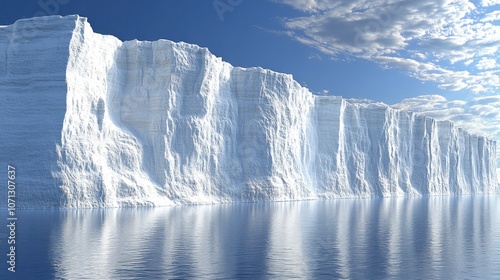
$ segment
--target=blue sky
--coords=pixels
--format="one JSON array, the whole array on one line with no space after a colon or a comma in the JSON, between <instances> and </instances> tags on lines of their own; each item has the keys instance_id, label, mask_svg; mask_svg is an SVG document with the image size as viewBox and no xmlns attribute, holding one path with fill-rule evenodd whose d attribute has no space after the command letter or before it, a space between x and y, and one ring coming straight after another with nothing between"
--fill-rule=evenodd
<instances>
[{"instance_id":1,"label":"blue sky","mask_svg":"<svg viewBox=\"0 0 500 280\"><path fill-rule=\"evenodd\" d=\"M0 25L11 24L17 19L48 14L77 14L87 17L95 32L113 35L123 40L156 40L161 38L197 44L209 48L211 52L236 66L259 66L281 72L292 74L297 81L315 93L339 95L348 98L366 98L387 103L396 107L423 112L439 119L448 119L473 132L500 140L500 0L273 0L151 0L147 1L57 0L1 0Z\"/></svg>"},{"instance_id":2,"label":"blue sky","mask_svg":"<svg viewBox=\"0 0 500 280\"><path fill-rule=\"evenodd\" d=\"M476 77L477 65L480 61L480 46L473 45L468 49L457 49L461 42L451 42L462 34L446 36L453 28L466 28L459 22L452 27L445 27L440 21L448 22L459 17L466 19L488 14L499 9L498 5L483 7L480 1L474 2L475 10L470 8L471 1L375 1L347 0L343 1L285 0L159 0L145 1L49 0L2 0L0 24L9 24L20 18L46 14L79 14L87 17L96 32L114 35L123 40L156 40L161 38L192 43L207 47L216 55L237 66L260 66L281 72L292 73L296 80L317 94L325 92L350 98L367 98L392 104L407 98L430 94L444 95L451 99L471 97L478 90L485 94L493 94L498 91L499 81L487 81L488 77ZM496 25L496 30L489 30L496 35L496 46L483 62L490 63L498 54L498 20L488 22ZM490 37L484 44L485 48L495 41L494 37L485 30L483 39ZM457 75L469 78L465 82L455 77ZM499 0L487 0L488 5ZM470 71L469 77L460 71ZM464 11L469 11L469 16L463 16Z\"/></svg>"}]
</instances>

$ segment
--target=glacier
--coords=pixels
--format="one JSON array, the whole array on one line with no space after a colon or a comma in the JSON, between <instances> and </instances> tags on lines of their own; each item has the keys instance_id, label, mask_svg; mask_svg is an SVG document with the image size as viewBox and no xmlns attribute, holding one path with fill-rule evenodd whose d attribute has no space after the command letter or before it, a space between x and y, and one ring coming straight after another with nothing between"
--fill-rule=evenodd
<instances>
[{"instance_id":1,"label":"glacier","mask_svg":"<svg viewBox=\"0 0 500 280\"><path fill-rule=\"evenodd\" d=\"M167 41L122 41L112 36L94 33L86 18L75 16L53 16L19 20L12 25L0 27L0 91L3 101L0 105L0 160L2 168L12 164L17 169L16 192L18 206L30 208L47 207L91 208L96 207L143 206L261 201L278 201L332 198L406 196L499 193L496 170L496 142L481 136L473 135L448 121L438 121L420 114L393 109L385 104L344 99L340 97L315 95L295 81L292 76L260 68L236 68L197 45ZM1 191L0 197L3 204L7 199L7 191Z\"/></svg>"}]
</instances>

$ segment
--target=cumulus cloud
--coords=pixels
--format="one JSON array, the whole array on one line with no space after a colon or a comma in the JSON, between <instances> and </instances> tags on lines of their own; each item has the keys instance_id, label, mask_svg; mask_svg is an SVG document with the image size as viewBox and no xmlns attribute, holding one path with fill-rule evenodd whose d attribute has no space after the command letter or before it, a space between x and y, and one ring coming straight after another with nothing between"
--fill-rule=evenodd
<instances>
[{"instance_id":1,"label":"cumulus cloud","mask_svg":"<svg viewBox=\"0 0 500 280\"><path fill-rule=\"evenodd\" d=\"M482 0L481 3L482 6L487 7L489 6L500 5L500 0Z\"/></svg>"},{"instance_id":2,"label":"cumulus cloud","mask_svg":"<svg viewBox=\"0 0 500 280\"><path fill-rule=\"evenodd\" d=\"M484 0L480 3L467 0L272 0L288 5L301 12L300 16L283 19L287 34L298 41L333 56L345 54L375 62L386 67L392 67L401 69L417 79L439 83L441 88L456 91L466 89L473 92L493 91L500 86L500 80L491 77L491 71L499 67L496 63L492 65L491 57L497 56L500 51L500 26L496 25L500 12L490 7L498 4L498 0Z\"/></svg>"},{"instance_id":3,"label":"cumulus cloud","mask_svg":"<svg viewBox=\"0 0 500 280\"><path fill-rule=\"evenodd\" d=\"M392 105L393 108L398 109L408 110L421 113L439 120L447 120L452 121L461 127L474 134L482 135L494 140L500 140L500 95L477 97L468 101L462 100L448 100L444 97L439 95L425 95L412 98L406 99L397 104ZM498 149L497 160L497 165L500 169L500 149Z\"/></svg>"},{"instance_id":4,"label":"cumulus cloud","mask_svg":"<svg viewBox=\"0 0 500 280\"><path fill-rule=\"evenodd\" d=\"M498 67L497 66L496 59L490 58L482 58L477 64L476 66L477 68L482 70L486 69L490 69Z\"/></svg>"}]
</instances>

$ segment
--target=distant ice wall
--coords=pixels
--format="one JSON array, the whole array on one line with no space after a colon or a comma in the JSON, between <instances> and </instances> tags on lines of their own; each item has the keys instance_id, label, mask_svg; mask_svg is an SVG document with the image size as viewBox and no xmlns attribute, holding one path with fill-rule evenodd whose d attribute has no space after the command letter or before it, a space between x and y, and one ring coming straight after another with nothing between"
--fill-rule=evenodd
<instances>
[{"instance_id":1,"label":"distant ice wall","mask_svg":"<svg viewBox=\"0 0 500 280\"><path fill-rule=\"evenodd\" d=\"M166 205L182 203L215 203L235 201L276 200L435 194L469 194L498 192L495 163L496 143L483 137L474 136L448 122L435 120L409 112L394 110L385 105L349 102L339 97L315 96L293 80L292 76L258 68L236 68L211 54L207 49L193 45L162 40L154 42L129 41L122 42L115 38L94 33L84 17L70 16L17 21L13 26L0 28L0 50L6 53L1 79L10 79L0 85L1 93L8 97L7 110L2 110L1 126L15 134L17 138L1 138L3 161L18 165L23 187L19 191L27 199L19 201L22 206L102 207L136 205ZM35 36L13 50L10 38L28 22ZM25 48L38 62L28 70L18 69L8 63L27 59L18 53ZM37 94L43 88L53 96ZM19 95L30 101L17 100ZM8 110L16 111L13 119Z\"/></svg>"},{"instance_id":2,"label":"distant ice wall","mask_svg":"<svg viewBox=\"0 0 500 280\"><path fill-rule=\"evenodd\" d=\"M496 192L498 187L495 171L496 143L483 137L470 134L447 121L439 121L411 112L394 110L383 104L350 103L343 99L316 96L316 104L318 127L318 160L315 165L324 169L318 173L320 185L324 184L326 196L367 196L374 195L385 196L409 194L467 194Z\"/></svg>"}]
</instances>

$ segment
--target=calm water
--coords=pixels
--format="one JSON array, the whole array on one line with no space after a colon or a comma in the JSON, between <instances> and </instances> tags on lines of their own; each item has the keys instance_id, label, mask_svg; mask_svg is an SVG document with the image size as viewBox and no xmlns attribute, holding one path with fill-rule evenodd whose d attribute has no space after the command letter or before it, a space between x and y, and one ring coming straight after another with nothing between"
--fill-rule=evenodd
<instances>
[{"instance_id":1,"label":"calm water","mask_svg":"<svg viewBox=\"0 0 500 280\"><path fill-rule=\"evenodd\" d=\"M206 206L183 206L167 208L157 208L59 211L55 210L35 211L18 211L16 274L7 272L6 226L2 226L0 239L2 266L0 279L89 279L246 278L324 278L381 279L394 278L417 279L462 279L467 278L500 279L500 196L478 196L472 197L447 197L315 201L309 202L241 204Z\"/></svg>"}]
</instances>

